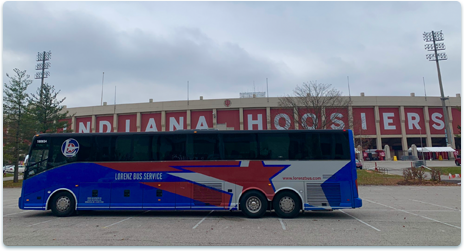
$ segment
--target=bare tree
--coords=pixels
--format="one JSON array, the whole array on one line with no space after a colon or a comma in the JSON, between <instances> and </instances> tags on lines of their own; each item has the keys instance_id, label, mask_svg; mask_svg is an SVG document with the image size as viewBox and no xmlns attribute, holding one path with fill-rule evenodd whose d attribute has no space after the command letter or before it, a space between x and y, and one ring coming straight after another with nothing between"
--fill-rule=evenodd
<instances>
[{"instance_id":1,"label":"bare tree","mask_svg":"<svg viewBox=\"0 0 464 251\"><path fill-rule=\"evenodd\" d=\"M314 82L308 82L310 83L305 83L301 86L297 86L294 90L293 96L288 95L279 99L279 106L283 108L291 109L295 112L285 120L293 120L296 126L298 123L300 129L340 129L349 128L349 125L345 124L341 119L346 116L348 123L353 119L348 117L348 109L351 104L349 97L342 97L342 92L336 89L332 88L330 84L325 84ZM330 115L326 112L330 110Z\"/></svg>"}]
</instances>

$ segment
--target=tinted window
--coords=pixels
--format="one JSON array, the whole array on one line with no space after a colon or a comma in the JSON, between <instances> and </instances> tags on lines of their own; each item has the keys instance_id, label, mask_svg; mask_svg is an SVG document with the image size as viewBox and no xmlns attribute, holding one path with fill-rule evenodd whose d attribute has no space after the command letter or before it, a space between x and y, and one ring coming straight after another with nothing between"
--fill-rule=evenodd
<instances>
[{"instance_id":1,"label":"tinted window","mask_svg":"<svg viewBox=\"0 0 464 251\"><path fill-rule=\"evenodd\" d=\"M107 136L97 136L95 137L96 149L95 147L96 155L96 160L99 161L110 161L113 159L114 149L114 144L112 144L112 139L115 137Z\"/></svg>"},{"instance_id":2,"label":"tinted window","mask_svg":"<svg viewBox=\"0 0 464 251\"><path fill-rule=\"evenodd\" d=\"M229 160L236 160L245 159L243 160L252 159L257 159L258 150L257 143L257 139L256 134L252 133L243 134L223 134L224 150L224 159Z\"/></svg>"},{"instance_id":3,"label":"tinted window","mask_svg":"<svg viewBox=\"0 0 464 251\"><path fill-rule=\"evenodd\" d=\"M218 134L192 134L192 142L193 146L192 148L193 156L192 156L194 160L217 160L221 159L220 155L219 146L219 139Z\"/></svg>"},{"instance_id":4,"label":"tinted window","mask_svg":"<svg viewBox=\"0 0 464 251\"><path fill-rule=\"evenodd\" d=\"M259 159L268 160L266 159L272 160L276 160L289 159L289 153L290 139L288 133L274 133L270 134L258 134L259 144Z\"/></svg>"},{"instance_id":5,"label":"tinted window","mask_svg":"<svg viewBox=\"0 0 464 251\"><path fill-rule=\"evenodd\" d=\"M61 150L62 143L67 139L63 138L51 138L51 144L48 162L48 168L50 168L66 164L68 163L68 158L64 156Z\"/></svg>"},{"instance_id":6,"label":"tinted window","mask_svg":"<svg viewBox=\"0 0 464 251\"><path fill-rule=\"evenodd\" d=\"M93 144L94 142L93 137L87 136L85 137L76 137L75 139L78 141L79 145L79 150L76 157L78 157L73 161L79 161L88 162L95 161L95 157L96 151Z\"/></svg>"},{"instance_id":7,"label":"tinted window","mask_svg":"<svg viewBox=\"0 0 464 251\"><path fill-rule=\"evenodd\" d=\"M137 135L133 136L133 147L132 160L135 161L146 161L153 160L153 158L151 158L151 154L152 148L151 141L152 137L147 135Z\"/></svg>"},{"instance_id":8,"label":"tinted window","mask_svg":"<svg viewBox=\"0 0 464 251\"><path fill-rule=\"evenodd\" d=\"M334 148L333 139L333 134L328 134L324 133L319 135L320 139L318 140L320 140L321 158L324 159L333 159L333 146ZM313 135L313 137L316 136L318 135Z\"/></svg>"},{"instance_id":9,"label":"tinted window","mask_svg":"<svg viewBox=\"0 0 464 251\"><path fill-rule=\"evenodd\" d=\"M112 161L131 161L132 159L132 140L133 136L126 135L124 136L115 136L114 139L114 147L115 151L113 156Z\"/></svg>"},{"instance_id":10,"label":"tinted window","mask_svg":"<svg viewBox=\"0 0 464 251\"><path fill-rule=\"evenodd\" d=\"M170 135L159 135L159 142L158 146L159 152L159 160L183 160L187 159L186 152L186 135L175 135L170 134Z\"/></svg>"}]
</instances>

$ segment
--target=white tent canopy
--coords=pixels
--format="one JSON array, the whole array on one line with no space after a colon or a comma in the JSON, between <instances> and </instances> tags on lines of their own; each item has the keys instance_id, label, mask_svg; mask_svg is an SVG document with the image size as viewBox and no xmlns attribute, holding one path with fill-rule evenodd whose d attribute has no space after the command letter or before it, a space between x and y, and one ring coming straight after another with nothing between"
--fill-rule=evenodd
<instances>
[{"instance_id":1,"label":"white tent canopy","mask_svg":"<svg viewBox=\"0 0 464 251\"><path fill-rule=\"evenodd\" d=\"M456 150L450 147L426 147L420 148L422 147L417 147L417 151L420 152L453 152ZM411 149L412 148L408 149L411 150Z\"/></svg>"}]
</instances>

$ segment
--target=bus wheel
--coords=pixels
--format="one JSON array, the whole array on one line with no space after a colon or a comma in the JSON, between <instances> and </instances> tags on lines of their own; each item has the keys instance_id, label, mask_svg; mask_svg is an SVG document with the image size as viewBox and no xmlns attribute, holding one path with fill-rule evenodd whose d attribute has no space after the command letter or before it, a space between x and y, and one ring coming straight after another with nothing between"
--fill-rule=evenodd
<instances>
[{"instance_id":1,"label":"bus wheel","mask_svg":"<svg viewBox=\"0 0 464 251\"><path fill-rule=\"evenodd\" d=\"M291 218L295 217L299 214L301 207L301 205L299 197L295 193L287 191L284 191L275 196L273 202L273 206L276 213L279 217L286 218Z\"/></svg>"},{"instance_id":2,"label":"bus wheel","mask_svg":"<svg viewBox=\"0 0 464 251\"><path fill-rule=\"evenodd\" d=\"M267 209L268 205L267 204L267 200L263 194L259 192L255 191L250 191L243 195L241 199L240 200L241 209L244 214L245 215L250 218L257 218L262 217L265 213Z\"/></svg>"},{"instance_id":3,"label":"bus wheel","mask_svg":"<svg viewBox=\"0 0 464 251\"><path fill-rule=\"evenodd\" d=\"M51 210L54 215L60 217L64 217L72 215L75 211L75 200L73 196L68 192L62 191L53 196L51 207Z\"/></svg>"}]
</instances>

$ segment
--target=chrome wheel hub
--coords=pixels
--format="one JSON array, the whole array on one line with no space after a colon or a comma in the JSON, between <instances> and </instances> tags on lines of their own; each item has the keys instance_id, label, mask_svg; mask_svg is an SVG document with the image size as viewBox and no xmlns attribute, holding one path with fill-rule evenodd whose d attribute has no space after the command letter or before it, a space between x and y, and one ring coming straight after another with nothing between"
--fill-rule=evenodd
<instances>
[{"instance_id":1,"label":"chrome wheel hub","mask_svg":"<svg viewBox=\"0 0 464 251\"><path fill-rule=\"evenodd\" d=\"M286 213L289 213L293 211L295 207L295 201L290 197L286 196L279 200L279 206L282 211Z\"/></svg>"},{"instance_id":2,"label":"chrome wheel hub","mask_svg":"<svg viewBox=\"0 0 464 251\"><path fill-rule=\"evenodd\" d=\"M261 206L261 202L259 198L255 196L252 196L248 198L246 202L246 206L247 210L253 213L256 213L260 211L262 204Z\"/></svg>"},{"instance_id":3,"label":"chrome wheel hub","mask_svg":"<svg viewBox=\"0 0 464 251\"><path fill-rule=\"evenodd\" d=\"M57 200L56 205L56 209L57 207L58 211L65 211L69 208L71 203L70 202L69 198L67 197L61 197Z\"/></svg>"}]
</instances>

